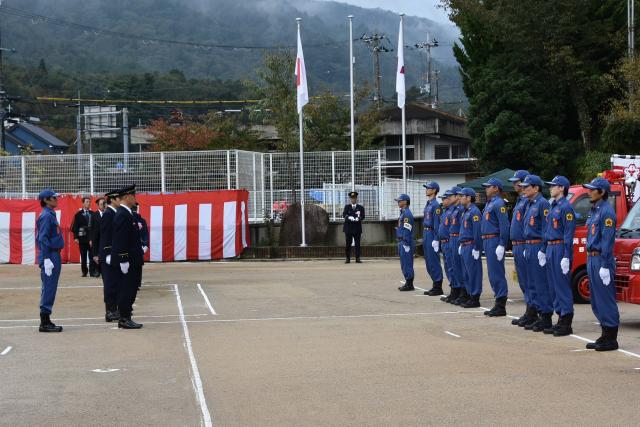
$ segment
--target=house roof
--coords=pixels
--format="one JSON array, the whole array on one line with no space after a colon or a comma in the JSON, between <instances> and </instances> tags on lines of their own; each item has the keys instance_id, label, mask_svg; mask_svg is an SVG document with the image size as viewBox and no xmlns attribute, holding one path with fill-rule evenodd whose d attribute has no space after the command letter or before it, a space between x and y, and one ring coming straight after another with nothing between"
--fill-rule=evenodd
<instances>
[{"instance_id":1,"label":"house roof","mask_svg":"<svg viewBox=\"0 0 640 427\"><path fill-rule=\"evenodd\" d=\"M458 123L464 124L468 121L465 118L439 110L432 108L428 105L420 103L408 103L405 107L405 115L407 120L418 119L429 119L436 118L448 120ZM394 120L401 120L402 117L400 108L394 107L382 111L383 117Z\"/></svg>"},{"instance_id":2,"label":"house roof","mask_svg":"<svg viewBox=\"0 0 640 427\"><path fill-rule=\"evenodd\" d=\"M32 124L23 122L19 122L6 131L11 135L16 129L21 128L25 130L35 136L43 142L54 147L63 148L68 148L68 144L67 144L48 132L41 128Z\"/></svg>"}]
</instances>

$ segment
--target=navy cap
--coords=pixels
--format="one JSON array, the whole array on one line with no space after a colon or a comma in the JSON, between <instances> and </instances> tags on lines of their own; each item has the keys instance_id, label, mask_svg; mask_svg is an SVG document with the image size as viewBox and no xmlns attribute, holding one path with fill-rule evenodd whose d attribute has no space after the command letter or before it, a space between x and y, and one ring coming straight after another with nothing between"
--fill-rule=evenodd
<instances>
[{"instance_id":1,"label":"navy cap","mask_svg":"<svg viewBox=\"0 0 640 427\"><path fill-rule=\"evenodd\" d=\"M605 179L601 177L595 177L591 182L587 184L583 184L583 187L592 190L597 190L597 189L605 191L608 193L610 190L610 182Z\"/></svg>"},{"instance_id":2,"label":"navy cap","mask_svg":"<svg viewBox=\"0 0 640 427\"><path fill-rule=\"evenodd\" d=\"M425 184L423 186L424 188L429 189L433 189L437 191L441 190L440 189L438 182L432 181Z\"/></svg>"},{"instance_id":3,"label":"navy cap","mask_svg":"<svg viewBox=\"0 0 640 427\"><path fill-rule=\"evenodd\" d=\"M41 202L42 201L48 198L54 197L58 198L59 194L50 189L43 189L39 194L38 198Z\"/></svg>"},{"instance_id":4,"label":"navy cap","mask_svg":"<svg viewBox=\"0 0 640 427\"><path fill-rule=\"evenodd\" d=\"M457 195L461 194L461 192L462 188L458 186L454 186L448 191L450 191L452 195Z\"/></svg>"},{"instance_id":5,"label":"navy cap","mask_svg":"<svg viewBox=\"0 0 640 427\"><path fill-rule=\"evenodd\" d=\"M439 196L442 199L444 199L449 197L453 195L454 194L450 191L452 190L448 190L443 193L443 194Z\"/></svg>"},{"instance_id":6,"label":"navy cap","mask_svg":"<svg viewBox=\"0 0 640 427\"><path fill-rule=\"evenodd\" d=\"M123 187L119 191L118 190L120 198L121 197L125 195L132 194L136 194L136 185L134 184Z\"/></svg>"},{"instance_id":7,"label":"navy cap","mask_svg":"<svg viewBox=\"0 0 640 427\"><path fill-rule=\"evenodd\" d=\"M527 175L523 181L518 185L522 187L527 187L531 185L535 185L541 187L543 186L543 182L541 178L539 176L535 175Z\"/></svg>"},{"instance_id":8,"label":"navy cap","mask_svg":"<svg viewBox=\"0 0 640 427\"><path fill-rule=\"evenodd\" d=\"M492 177L486 182L481 185L484 187L486 187L495 186L502 190L503 188L503 183L500 179Z\"/></svg>"},{"instance_id":9,"label":"navy cap","mask_svg":"<svg viewBox=\"0 0 640 427\"><path fill-rule=\"evenodd\" d=\"M409 195L405 194L401 194L395 199L394 199L396 202L401 201L410 201L410 199Z\"/></svg>"},{"instance_id":10,"label":"navy cap","mask_svg":"<svg viewBox=\"0 0 640 427\"><path fill-rule=\"evenodd\" d=\"M514 176L508 179L509 182L513 182L522 181L529 175L529 172L525 170L517 170L514 174Z\"/></svg>"},{"instance_id":11,"label":"navy cap","mask_svg":"<svg viewBox=\"0 0 640 427\"><path fill-rule=\"evenodd\" d=\"M118 189L114 189L116 190L112 190L106 193L105 192L105 197L111 198L112 199L118 197L118 198L120 197L120 193Z\"/></svg>"},{"instance_id":12,"label":"navy cap","mask_svg":"<svg viewBox=\"0 0 640 427\"><path fill-rule=\"evenodd\" d=\"M569 188L570 186L570 182L566 177L562 176L557 176L553 178L553 180L545 182L547 185L552 186L561 186L565 188Z\"/></svg>"},{"instance_id":13,"label":"navy cap","mask_svg":"<svg viewBox=\"0 0 640 427\"><path fill-rule=\"evenodd\" d=\"M351 198L358 197L358 193L355 191L353 191L349 193L349 197Z\"/></svg>"},{"instance_id":14,"label":"navy cap","mask_svg":"<svg viewBox=\"0 0 640 427\"><path fill-rule=\"evenodd\" d=\"M459 194L466 196L476 197L476 193L472 188L466 187L462 189Z\"/></svg>"}]
</instances>

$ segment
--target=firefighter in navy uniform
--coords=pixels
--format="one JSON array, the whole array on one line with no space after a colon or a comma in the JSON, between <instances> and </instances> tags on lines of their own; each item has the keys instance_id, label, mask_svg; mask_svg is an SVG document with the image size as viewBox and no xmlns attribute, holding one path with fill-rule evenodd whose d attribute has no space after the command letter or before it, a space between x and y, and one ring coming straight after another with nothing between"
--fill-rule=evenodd
<instances>
[{"instance_id":1,"label":"firefighter in navy uniform","mask_svg":"<svg viewBox=\"0 0 640 427\"><path fill-rule=\"evenodd\" d=\"M398 250L400 261L401 269L406 283L398 289L401 291L411 291L415 290L414 285L414 272L413 259L415 250L415 246L413 236L413 231L414 219L409 207L410 205L410 197L406 194L401 194L398 198L394 199L397 202L400 209L400 215L398 221L398 225L396 229L396 237L398 244Z\"/></svg>"},{"instance_id":2,"label":"firefighter in navy uniform","mask_svg":"<svg viewBox=\"0 0 640 427\"><path fill-rule=\"evenodd\" d=\"M120 271L117 265L112 263L112 253L111 255L113 236L113 221L117 211L120 206L120 197L119 190L114 190L105 194L105 199L106 207L104 212L100 221L99 246L98 256L101 268L103 285L103 294L105 306L105 322L119 321L120 316L118 310L118 290L120 283Z\"/></svg>"},{"instance_id":3,"label":"firefighter in navy uniform","mask_svg":"<svg viewBox=\"0 0 640 427\"><path fill-rule=\"evenodd\" d=\"M469 296L466 291L465 282L465 273L462 258L459 252L459 242L460 230L462 222L462 218L465 208L461 203L462 193L462 188L455 186L450 191L452 194L452 210L450 214L450 224L449 229L450 241L449 243L452 262L452 269L454 276L454 296L448 302L455 305L460 305L467 302ZM444 301L447 302L445 297Z\"/></svg>"},{"instance_id":4,"label":"firefighter in navy uniform","mask_svg":"<svg viewBox=\"0 0 640 427\"><path fill-rule=\"evenodd\" d=\"M41 277L42 285L40 303L40 321L39 332L59 332L63 330L62 326L56 326L50 319L57 291L61 268L61 259L60 252L64 246L64 241L54 209L58 204L58 194L49 189L45 189L39 195L40 204L43 209L36 222L37 228L38 264L41 270Z\"/></svg>"},{"instance_id":5,"label":"firefighter in navy uniform","mask_svg":"<svg viewBox=\"0 0 640 427\"><path fill-rule=\"evenodd\" d=\"M111 262L114 267L119 270L118 307L120 317L118 327L125 329L140 329L143 325L133 321L131 317L133 304L136 298L143 262L143 250L141 245L140 230L132 212L136 202L135 197L135 184L123 188L119 191L121 203L113 220L113 236L111 254Z\"/></svg>"},{"instance_id":6,"label":"firefighter in navy uniform","mask_svg":"<svg viewBox=\"0 0 640 427\"><path fill-rule=\"evenodd\" d=\"M601 326L602 334L595 342L586 344L586 348L598 351L607 351L619 349L617 339L619 323L619 312L616 300L616 289L614 281L615 269L615 259L613 253L616 230L616 214L608 200L610 185L606 179L598 177L583 186L588 189L592 207L587 223L587 265L591 295L591 304L593 312Z\"/></svg>"},{"instance_id":7,"label":"firefighter in navy uniform","mask_svg":"<svg viewBox=\"0 0 640 427\"><path fill-rule=\"evenodd\" d=\"M450 215L454 208L455 208L452 194L448 189L440 198L442 199L441 206L441 214L439 222L439 227L437 231L437 235L440 245L440 249L443 255L444 261L444 270L450 286L450 291L449 295L441 297L442 302L443 301L449 302L454 295L455 278L453 272L453 268L452 259L450 251L450 234L449 230L450 224Z\"/></svg>"},{"instance_id":8,"label":"firefighter in navy uniform","mask_svg":"<svg viewBox=\"0 0 640 427\"><path fill-rule=\"evenodd\" d=\"M363 206L357 203L358 192L353 191L349 193L351 203L346 205L345 205L342 216L344 220L343 229L345 236L345 254L346 258L345 263L350 263L352 242L354 243L355 249L356 263L361 263L361 250L360 245L362 230L362 222L365 218L365 211Z\"/></svg>"},{"instance_id":9,"label":"firefighter in navy uniform","mask_svg":"<svg viewBox=\"0 0 640 427\"><path fill-rule=\"evenodd\" d=\"M462 223L460 233L460 238L458 251L462 258L465 274L465 282L466 290L469 296L466 302L459 305L464 308L475 308L480 307L480 298L482 291L482 262L480 258L482 250L481 225L480 220L481 216L481 212L475 204L476 194L473 189L468 187L461 190L461 202L465 209L462 219Z\"/></svg>"},{"instance_id":10,"label":"firefighter in navy uniform","mask_svg":"<svg viewBox=\"0 0 640 427\"><path fill-rule=\"evenodd\" d=\"M481 223L481 231L490 284L494 292L495 304L491 310L485 311L485 315L492 317L506 316L506 306L508 291L508 287L505 272L504 257L509 238L509 221L505 202L502 196L503 185L502 181L496 178L490 178L487 182L482 184L485 189L488 200L483 212Z\"/></svg>"},{"instance_id":11,"label":"firefighter in navy uniform","mask_svg":"<svg viewBox=\"0 0 640 427\"><path fill-rule=\"evenodd\" d=\"M438 296L443 294L442 286L443 274L440 259L440 242L437 235L441 213L441 208L440 204L437 200L437 195L440 189L438 182L430 182L422 186L426 189L427 202L424 209L423 224L424 229L423 234L423 249L426 269L432 281L432 288L423 294L433 296Z\"/></svg>"}]
</instances>

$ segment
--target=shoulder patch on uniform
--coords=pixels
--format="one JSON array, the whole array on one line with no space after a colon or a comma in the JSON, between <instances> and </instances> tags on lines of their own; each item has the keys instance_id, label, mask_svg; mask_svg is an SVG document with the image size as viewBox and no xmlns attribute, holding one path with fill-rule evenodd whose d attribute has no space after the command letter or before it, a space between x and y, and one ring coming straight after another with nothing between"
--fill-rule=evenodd
<instances>
[{"instance_id":1,"label":"shoulder patch on uniform","mask_svg":"<svg viewBox=\"0 0 640 427\"><path fill-rule=\"evenodd\" d=\"M479 217L478 215L474 215L473 217L473 221L475 222L479 221Z\"/></svg>"},{"instance_id":2,"label":"shoulder patch on uniform","mask_svg":"<svg viewBox=\"0 0 640 427\"><path fill-rule=\"evenodd\" d=\"M408 223L409 222L409 218L404 218L404 223Z\"/></svg>"},{"instance_id":3,"label":"shoulder patch on uniform","mask_svg":"<svg viewBox=\"0 0 640 427\"><path fill-rule=\"evenodd\" d=\"M549 209L544 209L543 213L545 217L549 214Z\"/></svg>"},{"instance_id":4,"label":"shoulder patch on uniform","mask_svg":"<svg viewBox=\"0 0 640 427\"><path fill-rule=\"evenodd\" d=\"M606 218L604 222L604 225L607 227L612 227L613 225L613 219L611 218Z\"/></svg>"},{"instance_id":5,"label":"shoulder patch on uniform","mask_svg":"<svg viewBox=\"0 0 640 427\"><path fill-rule=\"evenodd\" d=\"M437 215L441 214L441 209L439 208L437 208L435 212L437 213L435 214L439 214Z\"/></svg>"},{"instance_id":6,"label":"shoulder patch on uniform","mask_svg":"<svg viewBox=\"0 0 640 427\"><path fill-rule=\"evenodd\" d=\"M572 213L567 213L566 216L566 220L568 221L572 221L573 219L574 218Z\"/></svg>"},{"instance_id":7,"label":"shoulder patch on uniform","mask_svg":"<svg viewBox=\"0 0 640 427\"><path fill-rule=\"evenodd\" d=\"M405 222L403 226L406 229L410 231L412 230L412 225L410 224L411 223Z\"/></svg>"},{"instance_id":8,"label":"shoulder patch on uniform","mask_svg":"<svg viewBox=\"0 0 640 427\"><path fill-rule=\"evenodd\" d=\"M500 208L500 212L502 213L506 213L507 209L506 211L506 206L505 208L504 206Z\"/></svg>"}]
</instances>

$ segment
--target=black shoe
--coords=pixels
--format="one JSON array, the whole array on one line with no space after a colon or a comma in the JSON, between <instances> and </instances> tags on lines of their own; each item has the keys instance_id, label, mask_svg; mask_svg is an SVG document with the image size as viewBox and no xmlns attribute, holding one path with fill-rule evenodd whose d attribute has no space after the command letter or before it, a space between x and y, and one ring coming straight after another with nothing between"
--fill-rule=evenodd
<instances>
[{"instance_id":1,"label":"black shoe","mask_svg":"<svg viewBox=\"0 0 640 427\"><path fill-rule=\"evenodd\" d=\"M443 295L442 285L442 281L436 281L435 283L434 281L432 288L429 290L424 292L424 295L433 296L438 296Z\"/></svg>"},{"instance_id":2,"label":"black shoe","mask_svg":"<svg viewBox=\"0 0 640 427\"><path fill-rule=\"evenodd\" d=\"M552 313L542 313L540 316L539 320L532 326L531 330L535 332L543 332L545 329L552 328L553 325L552 320Z\"/></svg>"},{"instance_id":3,"label":"black shoe","mask_svg":"<svg viewBox=\"0 0 640 427\"><path fill-rule=\"evenodd\" d=\"M398 288L398 290L403 292L410 291L414 291L415 289L413 284L413 280L407 280L405 284L402 286Z\"/></svg>"},{"instance_id":4,"label":"black shoe","mask_svg":"<svg viewBox=\"0 0 640 427\"><path fill-rule=\"evenodd\" d=\"M39 327L39 332L62 332L63 329L62 326L56 326L50 319L50 314L46 314L42 313L40 314L41 322L41 323Z\"/></svg>"},{"instance_id":5,"label":"black shoe","mask_svg":"<svg viewBox=\"0 0 640 427\"><path fill-rule=\"evenodd\" d=\"M533 323L538 320L538 316L537 311L534 307L530 306L529 306L524 316L519 319L518 324L519 327L526 327L527 324Z\"/></svg>"},{"instance_id":6,"label":"black shoe","mask_svg":"<svg viewBox=\"0 0 640 427\"><path fill-rule=\"evenodd\" d=\"M604 331L603 329L601 336L598 338L597 338L595 342L591 342L586 344L586 349L596 349L597 346L603 342L604 338Z\"/></svg>"},{"instance_id":7,"label":"black shoe","mask_svg":"<svg viewBox=\"0 0 640 427\"><path fill-rule=\"evenodd\" d=\"M86 272L81 274L83 275L80 277L87 277L87 273Z\"/></svg>"},{"instance_id":8,"label":"black shoe","mask_svg":"<svg viewBox=\"0 0 640 427\"><path fill-rule=\"evenodd\" d=\"M463 308L476 308L480 307L480 301L479 303L480 295L476 295L469 297L469 298L465 303L460 305Z\"/></svg>"},{"instance_id":9,"label":"black shoe","mask_svg":"<svg viewBox=\"0 0 640 427\"><path fill-rule=\"evenodd\" d=\"M465 288L458 288L460 289L458 297L454 300L450 303L457 306L461 306L467 302L469 298L469 296Z\"/></svg>"},{"instance_id":10,"label":"black shoe","mask_svg":"<svg viewBox=\"0 0 640 427\"><path fill-rule=\"evenodd\" d=\"M484 312L484 315L491 317L501 317L506 316L506 307L507 297L499 297L501 298L496 298L494 307L490 310Z\"/></svg>"},{"instance_id":11,"label":"black shoe","mask_svg":"<svg viewBox=\"0 0 640 427\"><path fill-rule=\"evenodd\" d=\"M143 327L143 324L137 323L133 321L130 317L127 318L121 317L118 323L118 328L127 329L139 329Z\"/></svg>"},{"instance_id":12,"label":"black shoe","mask_svg":"<svg viewBox=\"0 0 640 427\"><path fill-rule=\"evenodd\" d=\"M356 263L362 263L361 259L360 258L356 258Z\"/></svg>"},{"instance_id":13,"label":"black shoe","mask_svg":"<svg viewBox=\"0 0 640 427\"><path fill-rule=\"evenodd\" d=\"M512 319L511 324L515 326L518 326L521 319L525 318L526 317L530 310L530 308L527 304L524 314L518 318Z\"/></svg>"},{"instance_id":14,"label":"black shoe","mask_svg":"<svg viewBox=\"0 0 640 427\"><path fill-rule=\"evenodd\" d=\"M537 311L536 311L535 315L531 315L525 322L522 326L523 326L525 330L532 330L533 328L537 323L540 319L538 316Z\"/></svg>"},{"instance_id":15,"label":"black shoe","mask_svg":"<svg viewBox=\"0 0 640 427\"><path fill-rule=\"evenodd\" d=\"M105 321L110 323L110 322L114 321L118 321L120 319L120 315L118 311L107 311L105 315Z\"/></svg>"},{"instance_id":16,"label":"black shoe","mask_svg":"<svg viewBox=\"0 0 640 427\"><path fill-rule=\"evenodd\" d=\"M617 350L619 347L617 340L618 327L602 327L603 331L603 339L600 343L596 344L595 351L608 351Z\"/></svg>"},{"instance_id":17,"label":"black shoe","mask_svg":"<svg viewBox=\"0 0 640 427\"><path fill-rule=\"evenodd\" d=\"M451 291L449 295L441 297L441 301L448 303L450 303L458 297L460 293L460 289L458 288L451 288Z\"/></svg>"},{"instance_id":18,"label":"black shoe","mask_svg":"<svg viewBox=\"0 0 640 427\"><path fill-rule=\"evenodd\" d=\"M345 259L345 264L349 264L350 262L350 261L348 258L346 261Z\"/></svg>"},{"instance_id":19,"label":"black shoe","mask_svg":"<svg viewBox=\"0 0 640 427\"><path fill-rule=\"evenodd\" d=\"M556 327L553 332L554 337L563 336L567 336L573 334L572 325L573 314L568 314L564 316L561 316Z\"/></svg>"}]
</instances>

